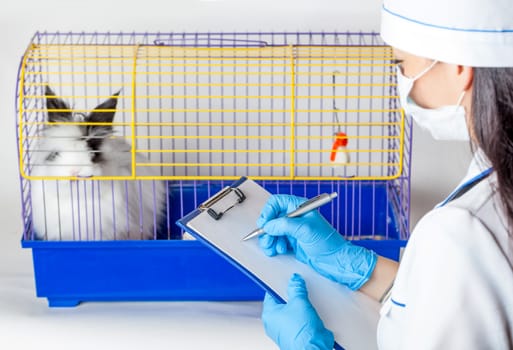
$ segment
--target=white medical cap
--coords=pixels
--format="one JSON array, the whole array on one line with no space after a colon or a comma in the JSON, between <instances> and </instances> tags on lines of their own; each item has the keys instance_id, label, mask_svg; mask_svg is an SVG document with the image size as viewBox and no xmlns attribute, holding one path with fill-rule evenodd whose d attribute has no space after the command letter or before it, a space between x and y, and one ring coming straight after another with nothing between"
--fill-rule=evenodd
<instances>
[{"instance_id":1,"label":"white medical cap","mask_svg":"<svg viewBox=\"0 0 513 350\"><path fill-rule=\"evenodd\" d=\"M415 55L455 64L476 67L513 67L513 0L383 0L381 34L383 39L387 44Z\"/></svg>"}]
</instances>

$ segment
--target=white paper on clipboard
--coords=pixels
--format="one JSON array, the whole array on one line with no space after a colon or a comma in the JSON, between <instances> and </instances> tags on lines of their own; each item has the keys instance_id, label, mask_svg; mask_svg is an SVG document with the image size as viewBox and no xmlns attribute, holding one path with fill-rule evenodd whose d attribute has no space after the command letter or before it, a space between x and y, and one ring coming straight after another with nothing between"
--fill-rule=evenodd
<instances>
[{"instance_id":1,"label":"white paper on clipboard","mask_svg":"<svg viewBox=\"0 0 513 350\"><path fill-rule=\"evenodd\" d=\"M305 279L309 298L327 328L333 332L338 345L346 349L377 349L376 333L380 304L359 292L355 292L320 275L308 266L296 260L292 254L267 257L258 246L258 238L242 242L242 238L254 229L261 210L271 194L251 179L243 178L230 187L238 189L237 193L229 189L223 195L215 194L204 206L179 221L180 226L206 243L252 278L269 292L287 302L287 286L292 273L298 273ZM221 214L217 221L213 216ZM207 209L211 209L210 214Z\"/></svg>"}]
</instances>

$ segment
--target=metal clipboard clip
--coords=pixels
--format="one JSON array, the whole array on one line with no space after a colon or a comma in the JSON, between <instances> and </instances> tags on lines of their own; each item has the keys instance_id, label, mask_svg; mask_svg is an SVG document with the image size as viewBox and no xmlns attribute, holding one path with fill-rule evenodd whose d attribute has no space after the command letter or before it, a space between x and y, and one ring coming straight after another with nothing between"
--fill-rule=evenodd
<instances>
[{"instance_id":1,"label":"metal clipboard clip","mask_svg":"<svg viewBox=\"0 0 513 350\"><path fill-rule=\"evenodd\" d=\"M199 206L199 210L207 212L210 216L216 220L219 220L223 215L237 204L241 203L247 198L244 194L239 188L227 186L208 200L204 202ZM236 194L235 202L228 204L223 210L223 208L215 210L211 207L221 202L220 201L224 198L231 194L232 193Z\"/></svg>"}]
</instances>

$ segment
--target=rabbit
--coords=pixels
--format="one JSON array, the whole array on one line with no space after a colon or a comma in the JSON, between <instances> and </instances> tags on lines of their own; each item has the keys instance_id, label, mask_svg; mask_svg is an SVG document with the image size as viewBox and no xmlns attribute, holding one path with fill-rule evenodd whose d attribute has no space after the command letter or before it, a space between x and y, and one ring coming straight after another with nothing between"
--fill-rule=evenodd
<instances>
[{"instance_id":1,"label":"rabbit","mask_svg":"<svg viewBox=\"0 0 513 350\"><path fill-rule=\"evenodd\" d=\"M32 228L37 239L56 240L108 240L151 239L165 215L166 201L165 181L151 180L31 180ZM56 96L47 85L45 92L48 123L38 135L36 148L32 155L34 159L31 176L70 176L84 178L95 176L130 176L132 172L132 161L131 146L122 138L113 137L114 131L111 124L91 125L78 125L71 122L113 123L119 92L99 105L87 115L73 113L67 103ZM157 176L155 167L139 167L137 175L148 176ZM148 161L141 155L137 154L137 163ZM110 112L100 110L115 110Z\"/></svg>"}]
</instances>

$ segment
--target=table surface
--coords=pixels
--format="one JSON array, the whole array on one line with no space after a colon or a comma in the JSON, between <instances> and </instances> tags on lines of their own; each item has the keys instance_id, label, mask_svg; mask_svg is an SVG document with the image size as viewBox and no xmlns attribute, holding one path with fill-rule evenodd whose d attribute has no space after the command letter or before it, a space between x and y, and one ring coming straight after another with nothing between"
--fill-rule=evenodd
<instances>
[{"instance_id":1,"label":"table surface","mask_svg":"<svg viewBox=\"0 0 513 350\"><path fill-rule=\"evenodd\" d=\"M41 350L80 349L121 349L125 350L158 349L277 349L276 345L266 336L260 318L262 307L261 302L85 302L74 308L49 308L46 299L36 297L33 273L31 250L21 248L20 237L9 231L0 247L0 349L36 349Z\"/></svg>"}]
</instances>

